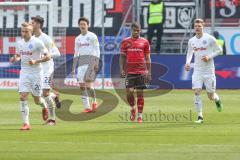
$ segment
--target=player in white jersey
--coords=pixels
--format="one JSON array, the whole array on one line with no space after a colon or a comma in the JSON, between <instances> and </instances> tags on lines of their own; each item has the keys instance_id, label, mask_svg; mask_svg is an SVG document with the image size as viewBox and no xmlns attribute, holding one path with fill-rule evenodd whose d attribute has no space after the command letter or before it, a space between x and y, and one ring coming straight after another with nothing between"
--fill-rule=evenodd
<instances>
[{"instance_id":1,"label":"player in white jersey","mask_svg":"<svg viewBox=\"0 0 240 160\"><path fill-rule=\"evenodd\" d=\"M56 105L59 109L60 105L60 104L58 96L50 91L51 91L52 78L54 70L54 63L52 58L55 56L55 57L60 56L60 53L58 49L55 45L52 39L46 34L42 32L42 28L44 23L44 19L43 18L39 16L34 16L36 17L31 17L32 21L33 29L34 36L38 38L43 42L45 46L48 50L51 56L51 59L48 61L42 63L43 69L43 88L42 86L43 92L43 96L46 102L47 102L49 113L49 119L48 119L46 124L53 125L57 124L56 123L55 109L54 100L55 100Z\"/></svg>"},{"instance_id":2,"label":"player in white jersey","mask_svg":"<svg viewBox=\"0 0 240 160\"><path fill-rule=\"evenodd\" d=\"M21 34L22 38L21 40L17 42L17 47L16 54L9 61L13 63L20 60L21 58L21 67L19 83L20 103L20 109L22 113L22 117L24 122L24 124L21 130L29 130L30 128L29 118L28 97L29 92L31 92L33 96L35 104L39 105L44 108L43 109L43 120L47 120L48 117L47 106L45 102L41 97L42 91L42 67L41 63L44 62L48 61L50 58L48 51L45 47L42 41L32 36L33 26L29 23L26 22L22 24L21 30Z\"/></svg>"},{"instance_id":3,"label":"player in white jersey","mask_svg":"<svg viewBox=\"0 0 240 160\"><path fill-rule=\"evenodd\" d=\"M194 61L194 69L192 77L192 88L194 89L195 93L194 101L196 109L198 113L198 119L195 123L202 123L203 121L202 106L202 101L200 96L202 89L203 84L207 90L208 98L211 100L215 101L217 108L217 109L220 113L222 110L222 104L219 97L216 92L216 84L215 69L214 62L213 58L220 54L222 50L216 42L216 39L212 36L208 34L203 32L204 25L204 21L201 19L196 19L194 22L194 27L195 33L196 35L189 40L188 45L188 49L186 61L185 68L188 72L190 69L190 64L194 53L195 58Z\"/></svg>"},{"instance_id":4,"label":"player in white jersey","mask_svg":"<svg viewBox=\"0 0 240 160\"><path fill-rule=\"evenodd\" d=\"M98 39L96 35L88 30L89 25L89 21L86 17L81 17L78 21L79 29L80 27L81 34L75 38L75 51L74 58L73 62L72 75L75 76L75 70L78 63L77 74L77 79L80 85L80 88L82 96L83 103L85 108L83 112L87 113L94 112L96 111L97 107L96 95L93 82L95 81L96 76L96 72L97 72L99 68L99 64L100 52ZM92 97L92 103L90 107L89 97Z\"/></svg>"}]
</instances>

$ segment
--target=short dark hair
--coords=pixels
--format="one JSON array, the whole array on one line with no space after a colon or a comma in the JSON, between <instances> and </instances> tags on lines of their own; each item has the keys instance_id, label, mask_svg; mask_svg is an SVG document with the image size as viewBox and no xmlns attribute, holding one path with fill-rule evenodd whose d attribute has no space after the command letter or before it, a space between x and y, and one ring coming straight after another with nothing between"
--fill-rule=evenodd
<instances>
[{"instance_id":1,"label":"short dark hair","mask_svg":"<svg viewBox=\"0 0 240 160\"><path fill-rule=\"evenodd\" d=\"M38 15L34 17L31 17L31 20L35 20L34 21L39 23L41 28L43 27L44 22L44 18Z\"/></svg>"},{"instance_id":2,"label":"short dark hair","mask_svg":"<svg viewBox=\"0 0 240 160\"><path fill-rule=\"evenodd\" d=\"M88 18L84 17L82 17L78 19L78 26L80 23L80 21L84 21L88 24L86 25L89 25L89 21Z\"/></svg>"},{"instance_id":3,"label":"short dark hair","mask_svg":"<svg viewBox=\"0 0 240 160\"><path fill-rule=\"evenodd\" d=\"M131 28L131 29L136 28L142 29L141 28L141 27L139 23L134 23L136 22L132 23Z\"/></svg>"}]
</instances>

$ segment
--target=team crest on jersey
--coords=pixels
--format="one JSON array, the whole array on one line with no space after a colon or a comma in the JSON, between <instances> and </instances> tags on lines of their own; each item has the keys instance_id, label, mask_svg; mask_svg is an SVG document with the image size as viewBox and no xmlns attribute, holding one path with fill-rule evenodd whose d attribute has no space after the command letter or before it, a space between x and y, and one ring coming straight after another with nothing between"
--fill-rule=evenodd
<instances>
[{"instance_id":1,"label":"team crest on jersey","mask_svg":"<svg viewBox=\"0 0 240 160\"><path fill-rule=\"evenodd\" d=\"M207 42L206 40L203 40L203 43L204 45L208 43Z\"/></svg>"},{"instance_id":2,"label":"team crest on jersey","mask_svg":"<svg viewBox=\"0 0 240 160\"><path fill-rule=\"evenodd\" d=\"M89 41L90 39L91 38L87 37L86 40Z\"/></svg>"},{"instance_id":3,"label":"team crest on jersey","mask_svg":"<svg viewBox=\"0 0 240 160\"><path fill-rule=\"evenodd\" d=\"M33 45L31 43L29 46L29 49L32 49L33 47Z\"/></svg>"},{"instance_id":4,"label":"team crest on jersey","mask_svg":"<svg viewBox=\"0 0 240 160\"><path fill-rule=\"evenodd\" d=\"M124 45L126 45L126 48L130 48L132 45L132 43L128 42Z\"/></svg>"}]
</instances>

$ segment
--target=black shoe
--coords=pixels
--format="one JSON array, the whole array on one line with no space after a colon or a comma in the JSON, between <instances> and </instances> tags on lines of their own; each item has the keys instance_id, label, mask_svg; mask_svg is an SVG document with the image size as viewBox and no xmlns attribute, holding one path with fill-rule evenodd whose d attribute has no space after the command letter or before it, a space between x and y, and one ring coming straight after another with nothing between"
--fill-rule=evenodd
<instances>
[{"instance_id":1,"label":"black shoe","mask_svg":"<svg viewBox=\"0 0 240 160\"><path fill-rule=\"evenodd\" d=\"M203 117L199 116L198 115L198 120L194 122L196 123L200 123L198 124L203 123Z\"/></svg>"},{"instance_id":2,"label":"black shoe","mask_svg":"<svg viewBox=\"0 0 240 160\"><path fill-rule=\"evenodd\" d=\"M61 103L59 99L59 96L56 96L54 99L56 107L56 108L60 109L58 108L61 108Z\"/></svg>"}]
</instances>

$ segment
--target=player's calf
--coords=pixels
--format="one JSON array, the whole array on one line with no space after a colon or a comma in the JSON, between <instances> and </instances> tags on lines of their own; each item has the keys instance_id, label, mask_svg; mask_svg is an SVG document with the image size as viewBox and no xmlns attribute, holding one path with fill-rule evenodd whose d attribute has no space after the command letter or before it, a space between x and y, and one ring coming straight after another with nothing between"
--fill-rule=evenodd
<instances>
[{"instance_id":1,"label":"player's calf","mask_svg":"<svg viewBox=\"0 0 240 160\"><path fill-rule=\"evenodd\" d=\"M54 101L50 95L51 94L47 94L45 94L49 96L44 97L44 98L47 104L49 113L49 120L52 120L50 122L54 121L54 123L56 118L54 117L56 117L55 114L55 105Z\"/></svg>"},{"instance_id":2,"label":"player's calf","mask_svg":"<svg viewBox=\"0 0 240 160\"><path fill-rule=\"evenodd\" d=\"M213 92L215 93L208 93L208 95L209 99L215 101L216 107L219 112L221 112L223 108L223 106L219 97L217 93Z\"/></svg>"},{"instance_id":3,"label":"player's calf","mask_svg":"<svg viewBox=\"0 0 240 160\"><path fill-rule=\"evenodd\" d=\"M42 108L42 117L45 122L48 118L48 110L47 105L45 101L42 97L36 96L34 96L34 100L35 104L41 106Z\"/></svg>"},{"instance_id":4,"label":"player's calf","mask_svg":"<svg viewBox=\"0 0 240 160\"><path fill-rule=\"evenodd\" d=\"M144 102L144 97L142 96L138 96L137 102L138 112L138 122L141 123L142 123L142 117Z\"/></svg>"},{"instance_id":5,"label":"player's calf","mask_svg":"<svg viewBox=\"0 0 240 160\"><path fill-rule=\"evenodd\" d=\"M127 93L127 98L128 104L129 104L131 108L130 113L130 120L133 121L135 120L136 112L136 110L134 106L135 106L135 100L134 93L129 91Z\"/></svg>"}]
</instances>

